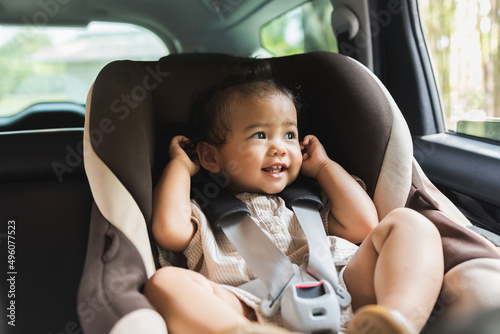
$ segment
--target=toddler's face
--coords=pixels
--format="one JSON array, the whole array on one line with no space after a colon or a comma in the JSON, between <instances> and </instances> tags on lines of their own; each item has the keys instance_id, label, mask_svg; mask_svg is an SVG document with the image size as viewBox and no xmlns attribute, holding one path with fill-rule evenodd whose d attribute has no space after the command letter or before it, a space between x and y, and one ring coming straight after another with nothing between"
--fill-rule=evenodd
<instances>
[{"instance_id":1,"label":"toddler's face","mask_svg":"<svg viewBox=\"0 0 500 334\"><path fill-rule=\"evenodd\" d=\"M237 95L231 103L231 113L229 122L231 130L227 143L218 149L216 154L220 169L230 175L229 190L234 193L245 192L254 192L272 194L279 193L298 176L302 162L302 155L298 138L298 134L296 110L292 101L283 94L276 93L265 97Z\"/></svg>"}]
</instances>

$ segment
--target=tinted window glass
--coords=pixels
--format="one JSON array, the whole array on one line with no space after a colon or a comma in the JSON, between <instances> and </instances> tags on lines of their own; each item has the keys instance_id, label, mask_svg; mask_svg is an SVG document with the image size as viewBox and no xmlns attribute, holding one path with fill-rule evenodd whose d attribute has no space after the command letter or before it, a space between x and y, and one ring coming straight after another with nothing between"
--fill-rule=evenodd
<instances>
[{"instance_id":1,"label":"tinted window glass","mask_svg":"<svg viewBox=\"0 0 500 334\"><path fill-rule=\"evenodd\" d=\"M500 28L500 0L462 0L444 1L420 0L419 4L430 51L433 57L433 61L442 100L448 130L500 141L500 52L499 48Z\"/></svg>"},{"instance_id":2,"label":"tinted window glass","mask_svg":"<svg viewBox=\"0 0 500 334\"><path fill-rule=\"evenodd\" d=\"M294 9L282 15L271 21L261 29L261 43L264 49L275 56L281 56L313 51L325 51L338 52L337 43L331 25L331 16L333 8L329 0L315 0Z\"/></svg>"},{"instance_id":3,"label":"tinted window glass","mask_svg":"<svg viewBox=\"0 0 500 334\"><path fill-rule=\"evenodd\" d=\"M7 26L0 26L0 117L13 115L33 104L44 102L64 102L85 103L87 93L97 74L103 66L111 61L119 59L155 60L169 53L162 41L150 31L129 24L101 23L96 22L82 28Z\"/></svg>"}]
</instances>

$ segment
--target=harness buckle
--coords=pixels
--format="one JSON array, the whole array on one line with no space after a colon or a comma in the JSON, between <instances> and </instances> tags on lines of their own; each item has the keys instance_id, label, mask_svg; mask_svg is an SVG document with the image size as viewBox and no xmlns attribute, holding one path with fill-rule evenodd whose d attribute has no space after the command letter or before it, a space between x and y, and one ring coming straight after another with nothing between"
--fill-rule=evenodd
<instances>
[{"instance_id":1,"label":"harness buckle","mask_svg":"<svg viewBox=\"0 0 500 334\"><path fill-rule=\"evenodd\" d=\"M289 285L282 296L281 305L281 312L284 326L289 329L300 332L314 333L318 332L332 334L338 333L340 329L340 306L335 292L331 284L325 280L304 282Z\"/></svg>"}]
</instances>

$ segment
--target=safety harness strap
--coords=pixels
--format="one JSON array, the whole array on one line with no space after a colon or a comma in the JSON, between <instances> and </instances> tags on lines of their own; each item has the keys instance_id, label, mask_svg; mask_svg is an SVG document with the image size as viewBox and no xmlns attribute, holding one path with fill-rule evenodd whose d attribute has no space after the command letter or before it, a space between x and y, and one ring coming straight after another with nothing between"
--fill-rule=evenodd
<instances>
[{"instance_id":1,"label":"safety harness strap","mask_svg":"<svg viewBox=\"0 0 500 334\"><path fill-rule=\"evenodd\" d=\"M319 189L313 180L307 177L301 176L290 186L286 188L279 194L284 200L288 208L295 213L308 242L309 258L307 272L314 277L319 280L323 279L328 281L332 286L338 298L340 306L346 308L351 302L351 298L349 293L342 287L338 283L337 273L321 218L318 212L323 206L320 196Z\"/></svg>"},{"instance_id":2,"label":"safety harness strap","mask_svg":"<svg viewBox=\"0 0 500 334\"><path fill-rule=\"evenodd\" d=\"M332 308L329 313L330 319L326 328L336 328L339 323L339 315L338 306L346 307L351 303L350 295L338 283L337 274L324 229L318 210L322 207L319 190L312 180L301 177L278 195L284 199L288 208L294 211L307 239L309 250L309 260L306 272L294 265L256 224L250 216L250 212L244 203L231 194L221 186L216 191L210 190L217 195L203 197L200 205L214 229L221 229L260 280L258 285L262 284L267 291L261 306L262 312L268 316L275 314L280 305L280 301L285 291L285 298L297 300L297 296L290 295L291 291L301 291L304 287L297 283L310 281L309 277L323 282L327 290L333 289L333 296L337 294L338 303L328 303ZM207 185L221 184L213 174L203 174L193 178L193 198L198 199L205 192L208 196ZM288 311L287 313L300 315L300 303L294 302L298 307L296 311ZM255 283L248 286L255 289ZM329 297L327 292L324 298ZM292 326L297 328L298 324ZM300 323L307 323L301 320Z\"/></svg>"},{"instance_id":3,"label":"safety harness strap","mask_svg":"<svg viewBox=\"0 0 500 334\"><path fill-rule=\"evenodd\" d=\"M209 173L199 173L192 179L192 197L197 200L213 229L222 229L225 235L261 281L269 295L269 307L276 306L273 303L279 299L284 289L294 275L294 269L291 262L256 224L251 218L249 210L245 204L225 189L226 182L220 176ZM275 312L274 307L268 312Z\"/></svg>"},{"instance_id":4,"label":"safety harness strap","mask_svg":"<svg viewBox=\"0 0 500 334\"><path fill-rule=\"evenodd\" d=\"M319 280L323 279L328 281L334 289L341 307L345 308L351 303L351 299L350 295L338 282L337 272L334 263L321 218L317 210L317 206L313 203L309 201L297 201L291 205L304 232L308 243L309 253L309 260L307 268L307 272Z\"/></svg>"},{"instance_id":5,"label":"safety harness strap","mask_svg":"<svg viewBox=\"0 0 500 334\"><path fill-rule=\"evenodd\" d=\"M229 240L259 278L266 288L270 298L270 303L269 307L273 308L273 302L277 301L288 284L294 275L294 270L291 262L276 246L246 213L230 215L218 223Z\"/></svg>"}]
</instances>

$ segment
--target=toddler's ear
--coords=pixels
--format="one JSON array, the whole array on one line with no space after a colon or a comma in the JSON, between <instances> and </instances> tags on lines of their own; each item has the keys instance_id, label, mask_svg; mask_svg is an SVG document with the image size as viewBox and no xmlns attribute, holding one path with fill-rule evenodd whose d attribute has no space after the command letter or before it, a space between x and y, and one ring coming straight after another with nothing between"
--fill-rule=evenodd
<instances>
[{"instance_id":1,"label":"toddler's ear","mask_svg":"<svg viewBox=\"0 0 500 334\"><path fill-rule=\"evenodd\" d=\"M221 170L216 157L216 152L217 148L213 145L209 144L205 142L201 142L197 144L196 149L198 156L199 161L202 167L209 171L209 172L216 173L220 172Z\"/></svg>"}]
</instances>

